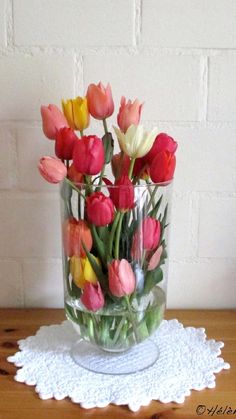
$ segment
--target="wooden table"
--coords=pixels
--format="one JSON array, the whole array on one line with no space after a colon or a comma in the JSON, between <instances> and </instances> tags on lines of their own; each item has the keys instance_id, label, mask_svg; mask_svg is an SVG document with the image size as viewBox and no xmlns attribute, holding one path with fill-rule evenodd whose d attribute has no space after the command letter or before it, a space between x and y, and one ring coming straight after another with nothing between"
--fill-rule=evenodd
<instances>
[{"instance_id":1,"label":"wooden table","mask_svg":"<svg viewBox=\"0 0 236 419\"><path fill-rule=\"evenodd\" d=\"M17 340L33 335L41 325L60 323L64 318L64 311L57 309L0 309L0 419L87 419L92 418L99 419L103 418L116 419L136 418L149 419L189 419L212 416L206 413L200 416L196 414L197 405L205 405L209 409L218 405L218 408L229 406L236 410L236 310L213 311L177 310L169 310L166 314L167 319L176 318L186 326L205 327L209 338L225 341L222 357L231 364L231 369L223 371L216 375L217 388L204 390L199 392L195 391L188 397L183 405L172 404L162 404L158 402L153 402L147 407L143 407L136 413L132 413L124 406L111 406L101 409L84 410L67 399L61 401L49 400L44 401L40 400L32 387L13 381L16 370L14 366L6 361L6 357L13 354L17 351ZM215 415L218 418L224 419L230 415ZM236 411L232 417L236 417Z\"/></svg>"}]
</instances>

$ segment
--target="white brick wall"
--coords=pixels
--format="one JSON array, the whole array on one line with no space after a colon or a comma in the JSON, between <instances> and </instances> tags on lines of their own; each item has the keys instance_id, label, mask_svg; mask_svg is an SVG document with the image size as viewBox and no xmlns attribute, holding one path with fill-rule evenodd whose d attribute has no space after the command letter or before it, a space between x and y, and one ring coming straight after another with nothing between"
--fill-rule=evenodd
<instances>
[{"instance_id":1,"label":"white brick wall","mask_svg":"<svg viewBox=\"0 0 236 419\"><path fill-rule=\"evenodd\" d=\"M111 82L117 107L109 125L115 122L119 99L122 94L145 102L143 118L148 127L155 125L174 136L179 141L178 160L172 210L172 231L170 247L170 269L168 303L169 307L235 307L236 243L235 227L236 219L236 6L235 0L73 0L0 0L0 255L0 306L30 307L63 306L63 299L59 218L59 200L56 188L42 181L36 167L40 155L53 153L54 144L43 136L40 123L40 104L60 103L60 99L85 93L87 84L101 80ZM92 122L91 132L99 124Z\"/></svg>"}]
</instances>

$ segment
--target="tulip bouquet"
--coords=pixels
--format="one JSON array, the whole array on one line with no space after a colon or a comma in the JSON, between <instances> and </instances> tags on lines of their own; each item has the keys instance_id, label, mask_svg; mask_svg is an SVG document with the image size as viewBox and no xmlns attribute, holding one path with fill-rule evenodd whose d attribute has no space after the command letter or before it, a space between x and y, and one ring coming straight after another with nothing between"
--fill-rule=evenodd
<instances>
[{"instance_id":1,"label":"tulip bouquet","mask_svg":"<svg viewBox=\"0 0 236 419\"><path fill-rule=\"evenodd\" d=\"M114 113L114 105L110 85L106 86L90 84L85 98L79 97L62 102L62 112L56 105L42 106L41 111L44 135L55 142L55 157L44 156L39 160L39 171L48 182L60 184L62 223L63 261L65 289L65 307L67 316L78 330L81 337L108 351L122 351L144 340L154 332L162 319L165 305L168 220L169 215L168 206L169 192L175 169L177 143L165 133L158 133L155 127L149 133L139 124L143 105L139 103L137 99L133 102L122 97L117 118L118 127L113 127L120 149L119 153L114 154L114 142L112 133L108 130L107 119ZM103 122L104 134L102 139L95 135L87 135L83 132L88 128L91 116ZM114 180L108 179L106 169L110 163Z\"/></svg>"}]
</instances>

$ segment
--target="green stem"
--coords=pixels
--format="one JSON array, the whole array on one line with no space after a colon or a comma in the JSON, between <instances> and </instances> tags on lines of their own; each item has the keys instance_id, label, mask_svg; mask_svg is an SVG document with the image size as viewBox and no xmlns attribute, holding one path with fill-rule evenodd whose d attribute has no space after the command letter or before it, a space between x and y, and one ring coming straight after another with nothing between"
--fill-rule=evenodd
<instances>
[{"instance_id":1,"label":"green stem","mask_svg":"<svg viewBox=\"0 0 236 419\"><path fill-rule=\"evenodd\" d=\"M80 135L81 137L85 134L83 134L83 130L80 130Z\"/></svg>"},{"instance_id":2,"label":"green stem","mask_svg":"<svg viewBox=\"0 0 236 419\"><path fill-rule=\"evenodd\" d=\"M109 256L110 254L112 258L112 252L114 236L117 226L120 216L121 213L118 211L116 214L115 218L113 222L112 227L110 234L109 243L109 247L108 252L109 250Z\"/></svg>"},{"instance_id":3,"label":"green stem","mask_svg":"<svg viewBox=\"0 0 236 419\"><path fill-rule=\"evenodd\" d=\"M102 184L102 180L104 175L105 169L105 163L102 169L99 182L99 186L103 185ZM103 124L105 135L108 134L108 129L106 119L103 119ZM101 188L98 188L98 192L100 189Z\"/></svg>"},{"instance_id":4,"label":"green stem","mask_svg":"<svg viewBox=\"0 0 236 419\"><path fill-rule=\"evenodd\" d=\"M125 298L129 314L133 329L136 340L136 342L139 342L139 338L136 326L135 318L134 320L132 309L130 303L128 294L127 296L126 294Z\"/></svg>"},{"instance_id":5,"label":"green stem","mask_svg":"<svg viewBox=\"0 0 236 419\"><path fill-rule=\"evenodd\" d=\"M65 178L65 180L71 187L73 189L79 193L83 198L84 200L85 198L85 197L80 190L76 187L74 183L67 178Z\"/></svg>"},{"instance_id":6,"label":"green stem","mask_svg":"<svg viewBox=\"0 0 236 419\"><path fill-rule=\"evenodd\" d=\"M70 164L69 160L66 160L66 165L68 171Z\"/></svg>"},{"instance_id":7,"label":"green stem","mask_svg":"<svg viewBox=\"0 0 236 419\"><path fill-rule=\"evenodd\" d=\"M124 213L121 213L119 220L117 229L116 233L115 246L115 259L119 259L119 250L120 238L122 223L124 215Z\"/></svg>"},{"instance_id":8,"label":"green stem","mask_svg":"<svg viewBox=\"0 0 236 419\"><path fill-rule=\"evenodd\" d=\"M131 180L132 175L135 162L135 158L132 158L130 164L129 171L128 175Z\"/></svg>"},{"instance_id":9,"label":"green stem","mask_svg":"<svg viewBox=\"0 0 236 419\"><path fill-rule=\"evenodd\" d=\"M107 122L106 119L103 119L103 125L105 133L106 135L108 132Z\"/></svg>"}]
</instances>

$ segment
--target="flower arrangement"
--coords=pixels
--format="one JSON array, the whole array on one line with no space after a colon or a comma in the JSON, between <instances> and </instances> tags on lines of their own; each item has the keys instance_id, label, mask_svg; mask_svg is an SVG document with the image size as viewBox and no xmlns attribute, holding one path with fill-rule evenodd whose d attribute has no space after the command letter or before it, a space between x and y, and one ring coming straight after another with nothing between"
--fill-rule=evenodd
<instances>
[{"instance_id":1,"label":"flower arrangement","mask_svg":"<svg viewBox=\"0 0 236 419\"><path fill-rule=\"evenodd\" d=\"M146 132L140 122L141 114L143 106L137 99L133 102L122 97L117 118L118 127L113 126L121 152L114 154L114 141L112 133L108 131L107 120L114 112L114 104L110 84L105 88L101 82L97 85L90 83L86 96L62 101L62 112L56 105L42 106L41 111L44 135L55 143L55 157L44 156L40 160L38 168L42 176L50 183L61 183L63 260L65 284L65 305L67 317L71 320L83 338L107 350L121 351L147 338L158 326L162 318L165 305L165 288L160 285L164 282L163 271L167 256L168 205L166 194L174 175L176 161L175 154L177 147L176 141L165 133L158 134L156 127ZM85 131L89 126L91 116L103 122L104 134L101 139L96 135L85 135ZM105 172L110 163L114 178L113 182L107 177Z\"/></svg>"}]
</instances>

